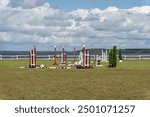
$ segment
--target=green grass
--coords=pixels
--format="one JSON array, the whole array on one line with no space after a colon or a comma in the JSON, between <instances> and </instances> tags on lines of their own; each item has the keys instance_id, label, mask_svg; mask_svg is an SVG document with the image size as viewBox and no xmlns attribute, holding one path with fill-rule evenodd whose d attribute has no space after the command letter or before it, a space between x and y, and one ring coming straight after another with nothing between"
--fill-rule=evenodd
<instances>
[{"instance_id":1,"label":"green grass","mask_svg":"<svg viewBox=\"0 0 150 117\"><path fill-rule=\"evenodd\" d=\"M114 99L123 100L132 99L136 100L139 99L150 100L150 60L140 60L142 61L137 60L123 61L123 63L118 63L118 67L114 69L106 67L108 63L105 63L103 67L90 69L73 69L69 70L61 69L63 70L57 69L31 69L27 68L23 69L19 69L19 67L24 66L28 66L28 60L1 60L0 63L0 99L27 99L25 100L32 99L54 99L58 100L77 99L87 99L92 100L96 99L100 100L101 99L105 100ZM52 66L52 62L48 61L38 60L38 64L44 64L48 66Z\"/></svg>"}]
</instances>

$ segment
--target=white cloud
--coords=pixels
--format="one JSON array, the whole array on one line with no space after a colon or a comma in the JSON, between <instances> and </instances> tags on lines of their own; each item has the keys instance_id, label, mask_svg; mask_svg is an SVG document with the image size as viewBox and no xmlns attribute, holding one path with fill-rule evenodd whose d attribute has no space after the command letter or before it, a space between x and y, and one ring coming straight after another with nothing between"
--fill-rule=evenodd
<instances>
[{"instance_id":1,"label":"white cloud","mask_svg":"<svg viewBox=\"0 0 150 117\"><path fill-rule=\"evenodd\" d=\"M7 7L9 5L10 1L11 0L0 0L0 7Z\"/></svg>"},{"instance_id":2,"label":"white cloud","mask_svg":"<svg viewBox=\"0 0 150 117\"><path fill-rule=\"evenodd\" d=\"M118 8L114 7L109 7L104 11L106 12L113 13L114 12L118 12L120 10Z\"/></svg>"},{"instance_id":3,"label":"white cloud","mask_svg":"<svg viewBox=\"0 0 150 117\"><path fill-rule=\"evenodd\" d=\"M98 8L92 9L80 9L68 12L65 12L58 9L52 8L49 3L39 3L39 0L25 0L17 5L12 5L12 1L10 2L7 0L2 0L0 3L1 8L0 11L0 42L4 44L7 43L14 43L19 46L19 45L32 43L41 44L62 45L66 46L70 48L73 46L81 47L84 43L89 47L106 47L110 48L114 44L124 48L129 47L147 47L150 45L145 42L150 42L150 21L149 23L150 16L149 14L150 10L150 6L136 7L129 9L121 9L114 7L110 7L106 9L102 10ZM0 48L1 49L8 49L6 48Z\"/></svg>"},{"instance_id":4,"label":"white cloud","mask_svg":"<svg viewBox=\"0 0 150 117\"><path fill-rule=\"evenodd\" d=\"M134 7L131 9L128 10L132 12L134 13L136 13L149 14L150 12L150 6L143 6L141 7Z\"/></svg>"}]
</instances>

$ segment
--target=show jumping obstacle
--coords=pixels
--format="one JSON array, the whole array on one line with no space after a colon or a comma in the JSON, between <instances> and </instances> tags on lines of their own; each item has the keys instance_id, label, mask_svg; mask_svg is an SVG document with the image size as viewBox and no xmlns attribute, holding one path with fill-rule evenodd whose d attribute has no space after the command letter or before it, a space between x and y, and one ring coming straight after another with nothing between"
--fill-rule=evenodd
<instances>
[{"instance_id":1,"label":"show jumping obstacle","mask_svg":"<svg viewBox=\"0 0 150 117\"><path fill-rule=\"evenodd\" d=\"M85 45L82 50L80 52L80 60L77 62L75 62L76 60L76 51L74 47L74 62L75 63L70 65L72 66L76 66L78 68L84 68L82 69L87 68L91 68L90 58L90 54L89 50L85 49ZM54 46L54 64L52 65L56 65L58 66L52 68L61 69L66 69L70 68L69 69L71 68L69 63L68 65L67 63L67 56L63 46L62 50L61 59L61 64L59 65L57 65L56 60L57 59L56 56L56 46ZM44 66L46 65L43 64L39 65L41 66L37 65L36 60L36 46L34 46L34 47L29 53L29 68L49 68Z\"/></svg>"},{"instance_id":2,"label":"show jumping obstacle","mask_svg":"<svg viewBox=\"0 0 150 117\"><path fill-rule=\"evenodd\" d=\"M102 50L102 54L101 61L104 62L108 62L108 53L107 48L106 50Z\"/></svg>"},{"instance_id":3,"label":"show jumping obstacle","mask_svg":"<svg viewBox=\"0 0 150 117\"><path fill-rule=\"evenodd\" d=\"M65 52L64 47L62 49L61 59L61 63L64 64L68 63L67 62L67 56Z\"/></svg>"},{"instance_id":4,"label":"show jumping obstacle","mask_svg":"<svg viewBox=\"0 0 150 117\"><path fill-rule=\"evenodd\" d=\"M34 46L34 47L29 53L29 68L36 68L36 46Z\"/></svg>"},{"instance_id":5,"label":"show jumping obstacle","mask_svg":"<svg viewBox=\"0 0 150 117\"><path fill-rule=\"evenodd\" d=\"M57 65L56 60L56 46L54 46L54 64L52 65Z\"/></svg>"},{"instance_id":6,"label":"show jumping obstacle","mask_svg":"<svg viewBox=\"0 0 150 117\"><path fill-rule=\"evenodd\" d=\"M76 63L76 66L78 69L83 68L83 69L86 68L90 68L91 67L90 62L90 54L89 50L85 49L85 47L84 45L82 51L80 51L80 61Z\"/></svg>"},{"instance_id":7,"label":"show jumping obstacle","mask_svg":"<svg viewBox=\"0 0 150 117\"><path fill-rule=\"evenodd\" d=\"M83 49L83 67L88 68L90 67L90 52L89 51L85 49L84 51Z\"/></svg>"}]
</instances>

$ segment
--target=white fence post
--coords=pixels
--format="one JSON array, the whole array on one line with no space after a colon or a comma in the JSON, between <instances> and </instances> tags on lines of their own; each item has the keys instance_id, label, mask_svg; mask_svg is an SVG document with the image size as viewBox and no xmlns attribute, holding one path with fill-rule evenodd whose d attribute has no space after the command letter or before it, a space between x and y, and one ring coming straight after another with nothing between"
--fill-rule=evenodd
<instances>
[{"instance_id":1,"label":"white fence post","mask_svg":"<svg viewBox=\"0 0 150 117\"><path fill-rule=\"evenodd\" d=\"M50 60L51 59L51 55L48 55L48 59Z\"/></svg>"},{"instance_id":2,"label":"white fence post","mask_svg":"<svg viewBox=\"0 0 150 117\"><path fill-rule=\"evenodd\" d=\"M18 60L19 55L16 55L16 59Z\"/></svg>"},{"instance_id":3,"label":"white fence post","mask_svg":"<svg viewBox=\"0 0 150 117\"><path fill-rule=\"evenodd\" d=\"M127 59L126 55L123 55L125 60Z\"/></svg>"},{"instance_id":4,"label":"white fence post","mask_svg":"<svg viewBox=\"0 0 150 117\"><path fill-rule=\"evenodd\" d=\"M0 60L2 60L2 55L0 55Z\"/></svg>"},{"instance_id":5,"label":"white fence post","mask_svg":"<svg viewBox=\"0 0 150 117\"><path fill-rule=\"evenodd\" d=\"M141 60L141 55L139 55L139 60Z\"/></svg>"}]
</instances>

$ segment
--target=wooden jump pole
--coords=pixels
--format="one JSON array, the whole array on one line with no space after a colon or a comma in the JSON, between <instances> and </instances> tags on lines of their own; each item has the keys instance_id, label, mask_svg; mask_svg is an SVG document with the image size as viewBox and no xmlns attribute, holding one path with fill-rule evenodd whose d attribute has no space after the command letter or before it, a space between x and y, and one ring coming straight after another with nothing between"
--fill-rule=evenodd
<instances>
[{"instance_id":1,"label":"wooden jump pole","mask_svg":"<svg viewBox=\"0 0 150 117\"><path fill-rule=\"evenodd\" d=\"M83 51L82 49L83 57L83 67L85 67L85 45L83 45Z\"/></svg>"},{"instance_id":2,"label":"wooden jump pole","mask_svg":"<svg viewBox=\"0 0 150 117\"><path fill-rule=\"evenodd\" d=\"M62 49L61 62L62 64L66 64L66 54L64 49L64 45L62 48Z\"/></svg>"},{"instance_id":3,"label":"wooden jump pole","mask_svg":"<svg viewBox=\"0 0 150 117\"><path fill-rule=\"evenodd\" d=\"M36 68L36 46L34 44L34 54L35 66Z\"/></svg>"},{"instance_id":4,"label":"wooden jump pole","mask_svg":"<svg viewBox=\"0 0 150 117\"><path fill-rule=\"evenodd\" d=\"M36 46L34 46L34 47L29 53L29 68L36 68Z\"/></svg>"},{"instance_id":5,"label":"wooden jump pole","mask_svg":"<svg viewBox=\"0 0 150 117\"><path fill-rule=\"evenodd\" d=\"M56 60L56 46L54 46L54 64L52 65L57 65Z\"/></svg>"}]
</instances>

